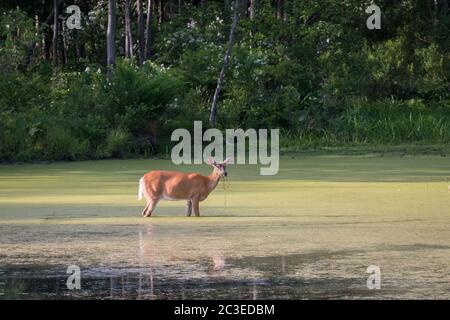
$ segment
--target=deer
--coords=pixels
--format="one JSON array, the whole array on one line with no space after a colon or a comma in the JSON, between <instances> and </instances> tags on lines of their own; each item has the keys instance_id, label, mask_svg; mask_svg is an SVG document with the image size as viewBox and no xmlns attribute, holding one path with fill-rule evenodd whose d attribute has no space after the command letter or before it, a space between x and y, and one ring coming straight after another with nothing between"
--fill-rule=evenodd
<instances>
[{"instance_id":1,"label":"deer","mask_svg":"<svg viewBox=\"0 0 450 320\"><path fill-rule=\"evenodd\" d=\"M200 216L199 203L207 198L210 193L216 188L221 178L227 177L226 165L231 160L229 158L222 162L217 162L212 159L208 159L207 163L214 168L209 176L204 176L197 173L184 173L172 171L160 171L162 170L151 171L142 176L139 182L138 199L141 200L144 195L147 203L142 213L142 217L150 217L156 206L160 200L187 200L187 216L191 216L193 210L196 217Z\"/></svg>"}]
</instances>

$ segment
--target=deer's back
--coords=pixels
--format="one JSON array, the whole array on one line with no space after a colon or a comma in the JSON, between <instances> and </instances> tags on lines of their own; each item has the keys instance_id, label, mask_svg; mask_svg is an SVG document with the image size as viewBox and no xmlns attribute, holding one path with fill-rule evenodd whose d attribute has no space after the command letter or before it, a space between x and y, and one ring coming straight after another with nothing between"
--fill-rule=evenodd
<instances>
[{"instance_id":1,"label":"deer's back","mask_svg":"<svg viewBox=\"0 0 450 320\"><path fill-rule=\"evenodd\" d=\"M170 171L162 171L159 170L155 171L151 171L143 176L146 192L151 196L163 198L171 200L182 199L189 199L204 193L207 181L206 177L196 173L185 173Z\"/></svg>"}]
</instances>

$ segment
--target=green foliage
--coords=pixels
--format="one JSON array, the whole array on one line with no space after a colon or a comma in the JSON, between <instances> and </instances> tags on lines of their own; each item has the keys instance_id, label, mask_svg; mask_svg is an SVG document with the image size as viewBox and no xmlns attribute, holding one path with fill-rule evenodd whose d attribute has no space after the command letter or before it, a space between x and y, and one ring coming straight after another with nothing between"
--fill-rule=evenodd
<instances>
[{"instance_id":1,"label":"green foliage","mask_svg":"<svg viewBox=\"0 0 450 320\"><path fill-rule=\"evenodd\" d=\"M341 114L336 119L329 119L319 127L307 127L303 129L282 131L280 145L285 148L295 148L321 146L364 145L385 145L398 144L406 142L440 143L445 144L450 141L450 114L449 101L444 101L435 105L426 105L423 101L412 99L401 103L389 100L379 101L373 103L359 100L349 101Z\"/></svg>"},{"instance_id":2,"label":"green foliage","mask_svg":"<svg viewBox=\"0 0 450 320\"><path fill-rule=\"evenodd\" d=\"M15 160L22 161L36 159L63 160L74 160L88 158L124 157L133 152L149 154L156 151L155 139L158 133L152 131L151 124L158 123L163 127L168 120L163 114L172 107L182 83L181 77L166 69L150 63L141 68L137 68L129 61L118 61L111 83L107 82L103 74L89 68L84 72L61 72L44 82L38 77L29 79L19 73L8 74L1 86L12 93L0 97L0 109L2 113L0 120L0 133L2 140L0 147L0 158L9 161ZM156 135L150 140L149 135Z\"/></svg>"},{"instance_id":3,"label":"green foliage","mask_svg":"<svg viewBox=\"0 0 450 320\"><path fill-rule=\"evenodd\" d=\"M10 115L2 114L0 124L0 134L1 138L0 151L0 158L4 160L11 161L13 160L22 161L30 160L30 136L28 130L27 123L24 119Z\"/></svg>"},{"instance_id":4,"label":"green foliage","mask_svg":"<svg viewBox=\"0 0 450 320\"><path fill-rule=\"evenodd\" d=\"M125 156L129 153L130 146L129 142L130 136L128 132L120 128L116 128L111 130L108 134L106 141L106 152L108 156L113 157L117 157L121 158Z\"/></svg>"},{"instance_id":5,"label":"green foliage","mask_svg":"<svg viewBox=\"0 0 450 320\"><path fill-rule=\"evenodd\" d=\"M56 128L49 128L45 135L44 144L44 158L54 160L76 160L83 159L87 154L88 145L86 141L81 141L71 133L68 129L55 127Z\"/></svg>"},{"instance_id":6,"label":"green foliage","mask_svg":"<svg viewBox=\"0 0 450 320\"><path fill-rule=\"evenodd\" d=\"M449 144L450 138L450 17L435 2L378 0L383 13L381 30L366 30L366 3L357 0L287 1L282 11L278 11L276 1L260 0L256 8L253 21L243 13L237 29L234 46L219 99L217 128L282 128L281 146L294 148L345 145L396 144L416 142ZM100 2L96 5L82 2L83 29L73 32L65 29L64 38L68 46L65 65L54 68L51 60L45 60L41 40L52 33L45 23L36 30L34 18L37 4L27 0L20 9L8 4L0 18L0 161L27 161L36 159L67 160L159 154L168 154L171 146L170 136L173 129L182 127L191 129L194 120L208 121L209 110L222 64L233 12L220 1L205 1L200 4L184 3L179 12L172 9L159 26L155 8L153 55L143 66L136 66L137 52L132 60L122 59L123 39L117 36L117 59L111 81L107 81L104 71L106 10L107 2ZM122 17L119 10L117 35L123 34ZM137 39L136 19L132 20L133 39Z\"/></svg>"},{"instance_id":7,"label":"green foliage","mask_svg":"<svg viewBox=\"0 0 450 320\"><path fill-rule=\"evenodd\" d=\"M39 39L36 32L32 18L18 8L14 9L15 10L3 11L0 15L0 71L4 72L13 69L18 69L18 68L31 63L32 56L30 51Z\"/></svg>"}]
</instances>

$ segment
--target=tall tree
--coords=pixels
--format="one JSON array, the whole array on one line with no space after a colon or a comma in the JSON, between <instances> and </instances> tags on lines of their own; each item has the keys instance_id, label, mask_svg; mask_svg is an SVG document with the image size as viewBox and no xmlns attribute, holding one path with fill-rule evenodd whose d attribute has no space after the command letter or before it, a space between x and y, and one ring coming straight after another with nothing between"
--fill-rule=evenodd
<instances>
[{"instance_id":1,"label":"tall tree","mask_svg":"<svg viewBox=\"0 0 450 320\"><path fill-rule=\"evenodd\" d=\"M440 11L445 15L447 15L449 11L449 5L448 0L437 0L436 3L437 4L440 6Z\"/></svg>"},{"instance_id":2,"label":"tall tree","mask_svg":"<svg viewBox=\"0 0 450 320\"><path fill-rule=\"evenodd\" d=\"M142 4L142 0L137 0L136 4L137 8L138 24L138 43L139 61L139 65L142 65L145 60L145 51L144 22L143 11Z\"/></svg>"},{"instance_id":3,"label":"tall tree","mask_svg":"<svg viewBox=\"0 0 450 320\"><path fill-rule=\"evenodd\" d=\"M61 38L60 50L61 60L61 64L64 66L66 64L68 57L68 42L66 38L67 38L67 32L65 24L63 22L62 27L61 34L60 38Z\"/></svg>"},{"instance_id":4,"label":"tall tree","mask_svg":"<svg viewBox=\"0 0 450 320\"><path fill-rule=\"evenodd\" d=\"M239 0L234 0L234 13L227 46L223 61L223 65L218 78L217 84L213 98L210 114L209 120L211 126L215 126L217 119L217 108L218 98L223 84L226 68L227 70L228 63L231 53L234 41L234 36L237 26L239 18L239 13L240 7Z\"/></svg>"},{"instance_id":5,"label":"tall tree","mask_svg":"<svg viewBox=\"0 0 450 320\"><path fill-rule=\"evenodd\" d=\"M80 59L82 59L86 57L85 43L82 41L81 40L80 34L79 30L73 30L74 34L75 42L75 54L77 62L80 62Z\"/></svg>"},{"instance_id":6,"label":"tall tree","mask_svg":"<svg viewBox=\"0 0 450 320\"><path fill-rule=\"evenodd\" d=\"M43 50L42 55L45 60L50 60L50 48L51 36L50 31L48 27L44 25L43 29L42 46L43 47L42 52Z\"/></svg>"},{"instance_id":7,"label":"tall tree","mask_svg":"<svg viewBox=\"0 0 450 320\"><path fill-rule=\"evenodd\" d=\"M53 46L52 50L53 60L54 67L58 65L58 45L59 25L59 21L58 23L59 17L59 2L58 0L54 0L53 3L53 41L52 46Z\"/></svg>"},{"instance_id":8,"label":"tall tree","mask_svg":"<svg viewBox=\"0 0 450 320\"><path fill-rule=\"evenodd\" d=\"M152 32L153 12L154 0L148 0L147 7L146 29L146 46L145 57L147 61L150 57L152 53L152 46L153 36Z\"/></svg>"},{"instance_id":9,"label":"tall tree","mask_svg":"<svg viewBox=\"0 0 450 320\"><path fill-rule=\"evenodd\" d=\"M163 11L164 9L163 0L158 0L157 6L158 12L158 27L159 29L163 21L164 12Z\"/></svg>"},{"instance_id":10,"label":"tall tree","mask_svg":"<svg viewBox=\"0 0 450 320\"><path fill-rule=\"evenodd\" d=\"M280 19L285 19L285 1L283 0L277 0L277 18Z\"/></svg>"},{"instance_id":11,"label":"tall tree","mask_svg":"<svg viewBox=\"0 0 450 320\"><path fill-rule=\"evenodd\" d=\"M125 6L124 10L125 28L125 57L128 58L133 58L133 45L131 29L131 1L129 0L125 0L124 6Z\"/></svg>"},{"instance_id":12,"label":"tall tree","mask_svg":"<svg viewBox=\"0 0 450 320\"><path fill-rule=\"evenodd\" d=\"M256 0L249 0L248 9L248 14L250 19L253 20L255 16L255 4Z\"/></svg>"},{"instance_id":13,"label":"tall tree","mask_svg":"<svg viewBox=\"0 0 450 320\"><path fill-rule=\"evenodd\" d=\"M112 74L112 69L115 63L115 40L116 18L116 0L109 0L108 5L108 16L107 39L107 77L110 82Z\"/></svg>"}]
</instances>

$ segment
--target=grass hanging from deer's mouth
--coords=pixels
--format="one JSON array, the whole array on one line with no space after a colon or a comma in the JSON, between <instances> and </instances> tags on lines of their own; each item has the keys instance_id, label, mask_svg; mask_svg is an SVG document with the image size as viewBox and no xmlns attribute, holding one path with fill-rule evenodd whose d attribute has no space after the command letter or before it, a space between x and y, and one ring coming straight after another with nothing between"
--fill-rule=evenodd
<instances>
[{"instance_id":1,"label":"grass hanging from deer's mouth","mask_svg":"<svg viewBox=\"0 0 450 320\"><path fill-rule=\"evenodd\" d=\"M228 178L224 176L222 180L222 184L224 191L224 204L226 207L227 203L227 188L229 188L229 182Z\"/></svg>"}]
</instances>

